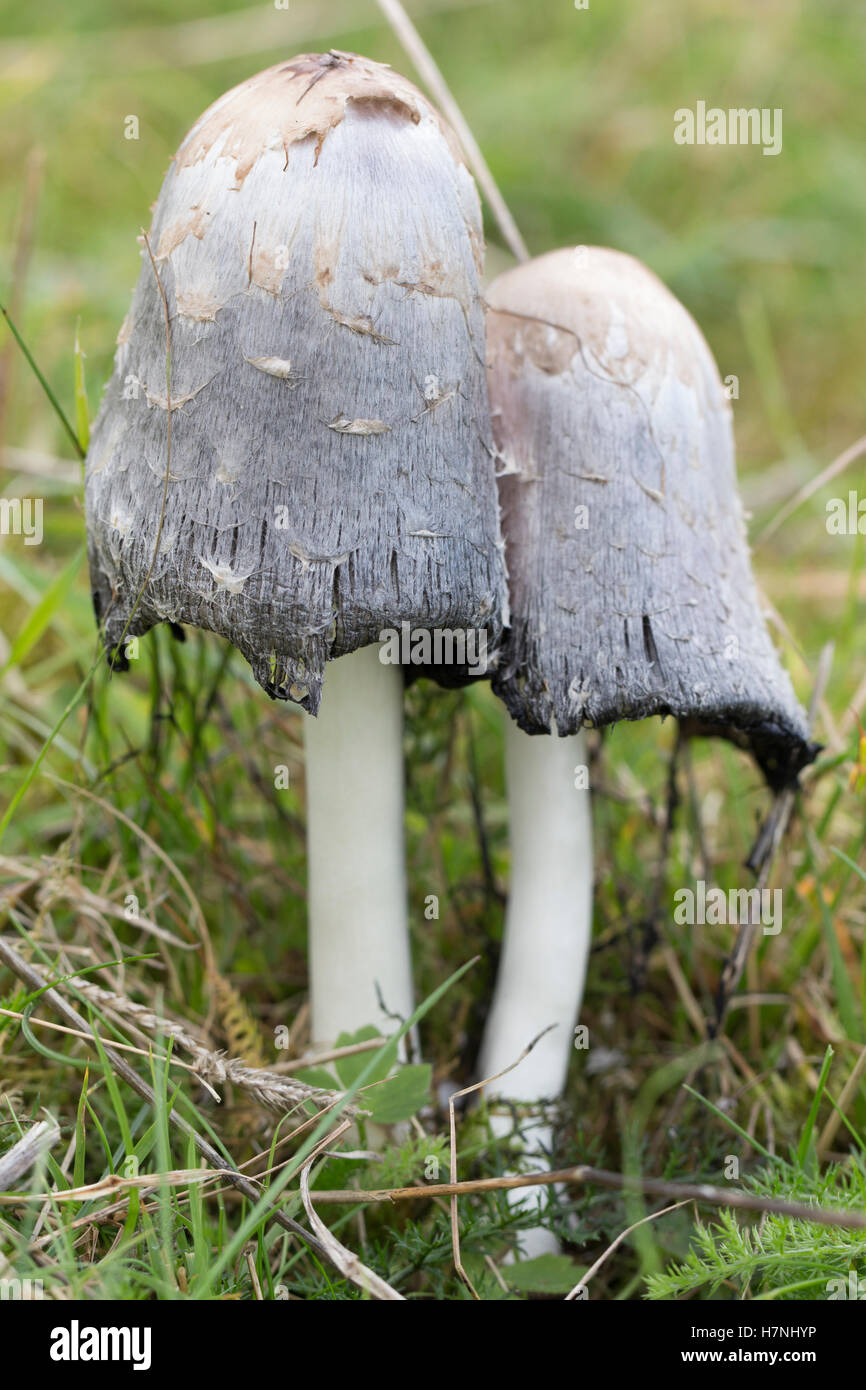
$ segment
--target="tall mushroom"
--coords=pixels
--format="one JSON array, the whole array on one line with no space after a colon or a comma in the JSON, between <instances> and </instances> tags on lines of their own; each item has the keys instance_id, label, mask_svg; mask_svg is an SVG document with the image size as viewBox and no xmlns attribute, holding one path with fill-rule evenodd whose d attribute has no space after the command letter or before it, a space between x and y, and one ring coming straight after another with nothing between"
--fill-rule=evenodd
<instances>
[{"instance_id":1,"label":"tall mushroom","mask_svg":"<svg viewBox=\"0 0 866 1390\"><path fill-rule=\"evenodd\" d=\"M752 576L735 473L731 414L712 355L693 319L654 275L633 258L614 251L585 247L555 251L500 275L487 291L489 385L511 602L511 625L493 685L514 720L507 735L508 791L513 853L511 891L500 970L483 1046L480 1074L490 1076L509 1064L534 1034L556 1022L525 1062L500 1082L501 1093L517 1101L556 1097L564 1083L582 991L590 936L592 859L582 727L673 714L693 732L723 735L750 749L774 789L789 784L812 755L806 720L768 636Z\"/></svg>"},{"instance_id":2,"label":"tall mushroom","mask_svg":"<svg viewBox=\"0 0 866 1390\"><path fill-rule=\"evenodd\" d=\"M483 249L478 197L451 130L417 89L387 66L334 50L282 62L226 93L195 124L176 154L157 201L142 268L86 461L86 504L92 589L108 649L162 621L195 625L226 637L242 652L266 693L318 713L327 662L340 658L326 680L320 724L305 720L309 819L309 901L314 1039L371 1021L412 1010L402 828L401 671L379 660L374 644L391 628L479 630L492 651L500 635L505 589L486 397L484 320L478 285ZM166 380L166 316L170 326L170 380Z\"/></svg>"}]
</instances>

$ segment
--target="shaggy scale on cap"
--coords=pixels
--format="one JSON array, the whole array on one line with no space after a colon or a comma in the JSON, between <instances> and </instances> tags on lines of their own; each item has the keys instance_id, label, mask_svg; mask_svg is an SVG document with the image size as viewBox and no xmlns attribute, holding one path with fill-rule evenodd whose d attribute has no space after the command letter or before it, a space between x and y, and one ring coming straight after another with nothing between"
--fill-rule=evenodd
<instances>
[{"instance_id":1,"label":"shaggy scale on cap","mask_svg":"<svg viewBox=\"0 0 866 1390\"><path fill-rule=\"evenodd\" d=\"M488 290L489 392L500 465L499 489L508 566L512 625L493 685L519 726L530 733L572 734L584 723L602 725L659 714L675 715L695 731L722 734L750 748L773 786L785 785L813 755L806 720L767 633L753 580L736 482L731 412L710 350L690 315L652 273L626 254L583 247L549 254L499 276Z\"/></svg>"},{"instance_id":2,"label":"shaggy scale on cap","mask_svg":"<svg viewBox=\"0 0 866 1390\"><path fill-rule=\"evenodd\" d=\"M163 621L206 628L231 640L269 694L318 709L325 661L379 640L380 631L407 621L414 627L483 630L490 650L497 646L506 599L485 381L485 332L479 281L483 251L479 199L451 131L415 87L388 68L352 54L333 52L280 63L225 94L195 124L174 159L155 206L150 242L169 306L171 329L171 465L166 479L168 409L162 300L147 250L85 467L91 584L108 648ZM167 503L157 554L156 545L164 489Z\"/></svg>"}]
</instances>

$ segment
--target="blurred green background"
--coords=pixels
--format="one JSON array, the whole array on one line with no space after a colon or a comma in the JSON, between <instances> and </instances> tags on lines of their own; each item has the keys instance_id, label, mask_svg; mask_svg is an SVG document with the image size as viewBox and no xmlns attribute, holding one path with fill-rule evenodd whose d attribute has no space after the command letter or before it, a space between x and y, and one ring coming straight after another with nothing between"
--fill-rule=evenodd
<instances>
[{"instance_id":1,"label":"blurred green background","mask_svg":"<svg viewBox=\"0 0 866 1390\"><path fill-rule=\"evenodd\" d=\"M565 0L427 1L410 7L484 151L533 253L578 241L616 246L645 259L686 303L707 333L723 371L742 379L738 417L741 454L746 468L810 449L823 459L854 438L862 419L861 321L866 287L866 185L864 75L866 63L866 11L856 0L697 0L593 0L584 12ZM39 148L45 157L25 320L59 388L68 390L70 346L75 318L81 314L93 395L109 368L111 346L139 268L136 240L178 141L201 110L221 92L260 68L307 49L346 47L406 69L408 63L371 0L238 6L216 0L109 5L102 0L79 0L74 4L3 5L0 54L3 280L7 283L29 152ZM700 100L719 106L781 107L784 112L784 153L773 159L754 147L682 147L673 142L673 110ZM49 431L38 432L39 401L23 381L10 431L17 442L56 443ZM124 117L139 117L140 140L124 139Z\"/></svg>"}]
</instances>

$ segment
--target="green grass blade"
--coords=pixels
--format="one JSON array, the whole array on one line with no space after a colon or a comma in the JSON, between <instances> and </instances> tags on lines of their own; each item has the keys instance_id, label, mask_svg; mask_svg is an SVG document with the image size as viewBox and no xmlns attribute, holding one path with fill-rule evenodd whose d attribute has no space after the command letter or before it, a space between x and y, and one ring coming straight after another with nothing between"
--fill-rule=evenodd
<instances>
[{"instance_id":1,"label":"green grass blade","mask_svg":"<svg viewBox=\"0 0 866 1390\"><path fill-rule=\"evenodd\" d=\"M50 386L35 361L19 331L11 319L5 306L0 303L0 311L5 319L14 337L68 436L79 458L84 459L84 452L74 431Z\"/></svg>"},{"instance_id":2,"label":"green grass blade","mask_svg":"<svg viewBox=\"0 0 866 1390\"><path fill-rule=\"evenodd\" d=\"M84 360L85 355L81 349L79 335L80 319L76 326L74 346L74 369L75 391L76 423L78 442L82 455L86 454L89 444L90 430L88 401L86 391Z\"/></svg>"},{"instance_id":3,"label":"green grass blade","mask_svg":"<svg viewBox=\"0 0 866 1390\"><path fill-rule=\"evenodd\" d=\"M1 842L21 802L36 776L43 761L55 738L72 712L76 708L87 689L102 658L100 654L65 707L12 797L5 813L0 821L0 842Z\"/></svg>"},{"instance_id":4,"label":"green grass blade","mask_svg":"<svg viewBox=\"0 0 866 1390\"><path fill-rule=\"evenodd\" d=\"M728 1115L707 1098L686 1083L683 1083L683 1088L732 1129L749 1145L769 1161L786 1167L790 1166L786 1160L777 1155L773 1154Z\"/></svg>"},{"instance_id":5,"label":"green grass blade","mask_svg":"<svg viewBox=\"0 0 866 1390\"><path fill-rule=\"evenodd\" d=\"M85 1111L89 1082L89 1070L84 1073L77 1109L75 1131L75 1151L73 1173L73 1186L77 1188L83 1186L85 1181L86 1137Z\"/></svg>"},{"instance_id":6,"label":"green grass blade","mask_svg":"<svg viewBox=\"0 0 866 1390\"><path fill-rule=\"evenodd\" d=\"M24 625L12 644L7 660L0 670L0 677L11 668L21 664L48 627L63 604L76 578L85 554L85 547L82 545L67 565L50 584L41 599L31 611Z\"/></svg>"},{"instance_id":7,"label":"green grass blade","mask_svg":"<svg viewBox=\"0 0 866 1390\"><path fill-rule=\"evenodd\" d=\"M813 1149L813 1135L819 1108L824 1092L834 1052L832 1047L828 1043L816 1091L798 1147L798 1163L801 1168L805 1167L810 1150Z\"/></svg>"}]
</instances>

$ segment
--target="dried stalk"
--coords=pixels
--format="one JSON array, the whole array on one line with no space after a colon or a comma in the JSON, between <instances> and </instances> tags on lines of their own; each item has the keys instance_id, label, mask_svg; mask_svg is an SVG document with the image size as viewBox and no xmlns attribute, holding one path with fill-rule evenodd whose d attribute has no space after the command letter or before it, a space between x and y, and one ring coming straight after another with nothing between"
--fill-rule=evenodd
<instances>
[{"instance_id":1,"label":"dried stalk","mask_svg":"<svg viewBox=\"0 0 866 1390\"><path fill-rule=\"evenodd\" d=\"M839 475L866 452L866 436L863 436L841 453L824 469L814 476L789 499L759 534L752 544L752 550L756 549L772 536L787 519L806 501L828 483Z\"/></svg>"},{"instance_id":2,"label":"dried stalk","mask_svg":"<svg viewBox=\"0 0 866 1390\"><path fill-rule=\"evenodd\" d=\"M383 1301L406 1301L402 1295L361 1261L354 1253L341 1244L317 1214L313 1205L309 1184L310 1170L315 1159L324 1148L340 1138L350 1126L350 1121L343 1121L335 1132L314 1149L300 1170L300 1186L303 1203L312 1227L333 1263L345 1277L374 1298Z\"/></svg>"},{"instance_id":3,"label":"dried stalk","mask_svg":"<svg viewBox=\"0 0 866 1390\"><path fill-rule=\"evenodd\" d=\"M688 1204L687 1198L643 1217L626 1228L616 1237L602 1254L585 1273L580 1280L566 1296L565 1301L575 1301L587 1286L590 1281L609 1257L628 1236L639 1227Z\"/></svg>"},{"instance_id":4,"label":"dried stalk","mask_svg":"<svg viewBox=\"0 0 866 1390\"><path fill-rule=\"evenodd\" d=\"M379 6L431 94L458 135L473 173L494 216L504 241L519 262L529 261L529 252L472 132L436 63L399 0L378 0Z\"/></svg>"},{"instance_id":5,"label":"dried stalk","mask_svg":"<svg viewBox=\"0 0 866 1390\"><path fill-rule=\"evenodd\" d=\"M573 1168L469 1181L434 1184L403 1188L372 1190L315 1190L310 1197L317 1204L351 1205L372 1202L387 1202L461 1196L524 1187L562 1183L583 1186L593 1185L613 1190L635 1192L709 1205L784 1216L827 1227L866 1230L866 1213L848 1209L834 1210L774 1199L766 1199L733 1189L729 1191L709 1185L681 1183L638 1176L631 1176L581 1165Z\"/></svg>"},{"instance_id":6,"label":"dried stalk","mask_svg":"<svg viewBox=\"0 0 866 1390\"><path fill-rule=\"evenodd\" d=\"M180 1169L151 1174L141 1174L134 1177L122 1178L116 1174L110 1174L95 1183L83 1185L79 1187L34 1194L13 1194L0 1196L0 1203L18 1204L25 1201L53 1203L74 1202L88 1202L100 1198L136 1190L149 1192L162 1186L209 1183L223 1176L231 1177L232 1169L223 1168L219 1170L207 1169ZM87 1219L94 1220L91 1213Z\"/></svg>"},{"instance_id":7,"label":"dried stalk","mask_svg":"<svg viewBox=\"0 0 866 1390\"><path fill-rule=\"evenodd\" d=\"M59 1125L52 1119L34 1124L11 1149L0 1158L0 1190L5 1191L15 1185L20 1177L27 1172L60 1137Z\"/></svg>"},{"instance_id":8,"label":"dried stalk","mask_svg":"<svg viewBox=\"0 0 866 1390\"><path fill-rule=\"evenodd\" d=\"M836 1107L828 1119L821 1133L816 1147L819 1160L823 1160L831 1147L836 1134L848 1107L859 1089L861 1079L866 1071L866 1048L863 1048L841 1093Z\"/></svg>"}]
</instances>

